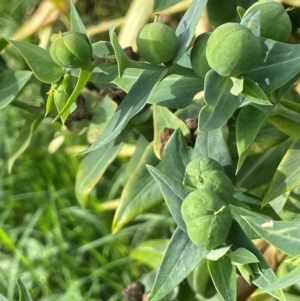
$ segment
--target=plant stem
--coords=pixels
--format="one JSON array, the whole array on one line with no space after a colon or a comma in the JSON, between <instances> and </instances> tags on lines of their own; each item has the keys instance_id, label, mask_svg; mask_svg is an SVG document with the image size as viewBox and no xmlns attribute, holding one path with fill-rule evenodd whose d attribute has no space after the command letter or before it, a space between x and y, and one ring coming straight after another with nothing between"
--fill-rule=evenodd
<instances>
[{"instance_id":1,"label":"plant stem","mask_svg":"<svg viewBox=\"0 0 300 301\"><path fill-rule=\"evenodd\" d=\"M36 113L40 110L40 108L36 106L25 103L21 101L14 99L16 100L13 100L10 104L13 106L20 108L29 112Z\"/></svg>"},{"instance_id":2,"label":"plant stem","mask_svg":"<svg viewBox=\"0 0 300 301\"><path fill-rule=\"evenodd\" d=\"M276 104L274 108L274 114L272 111L272 115L275 115L275 114L280 115L296 122L300 123L300 114L294 111L287 108L280 104Z\"/></svg>"}]
</instances>

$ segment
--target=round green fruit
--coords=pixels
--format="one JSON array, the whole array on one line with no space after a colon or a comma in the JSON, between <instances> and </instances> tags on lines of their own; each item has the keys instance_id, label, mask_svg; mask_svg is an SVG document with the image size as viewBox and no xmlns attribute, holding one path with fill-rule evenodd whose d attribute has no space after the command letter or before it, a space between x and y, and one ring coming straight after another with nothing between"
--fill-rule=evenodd
<instances>
[{"instance_id":1,"label":"round green fruit","mask_svg":"<svg viewBox=\"0 0 300 301\"><path fill-rule=\"evenodd\" d=\"M188 164L186 167L185 173L189 175L189 176L193 178L194 177L196 178L198 175L206 171L211 170L217 170L224 171L222 165L221 165L215 160L211 158L205 157L200 157L198 158L197 158L188 163Z\"/></svg>"},{"instance_id":2,"label":"round green fruit","mask_svg":"<svg viewBox=\"0 0 300 301\"><path fill-rule=\"evenodd\" d=\"M206 52L208 63L212 69L213 69L222 76L227 77L236 77L252 69L260 60L262 53L262 49L260 39L253 34L247 27L237 23L225 23L217 28L210 36L207 43Z\"/></svg>"},{"instance_id":3,"label":"round green fruit","mask_svg":"<svg viewBox=\"0 0 300 301\"><path fill-rule=\"evenodd\" d=\"M262 37L282 42L286 42L291 34L292 28L291 20L288 14L281 3L277 2L270 0L272 1L259 2L255 3L244 13L243 19L247 20L247 16L251 13L260 11L260 17L261 35Z\"/></svg>"},{"instance_id":4,"label":"round green fruit","mask_svg":"<svg viewBox=\"0 0 300 301\"><path fill-rule=\"evenodd\" d=\"M55 36L52 43L50 47L50 54L54 62L61 66L68 68L78 68L82 67L86 64L92 60L92 47L89 40L86 35L82 33L69 31L64 33L61 32Z\"/></svg>"},{"instance_id":5,"label":"round green fruit","mask_svg":"<svg viewBox=\"0 0 300 301\"><path fill-rule=\"evenodd\" d=\"M176 51L177 45L178 40L176 35L172 28L158 21L150 24L147 24L143 27L142 27L137 36L136 42L138 51L143 58L147 61L153 64L157 64L166 63L173 59Z\"/></svg>"},{"instance_id":6,"label":"round green fruit","mask_svg":"<svg viewBox=\"0 0 300 301\"><path fill-rule=\"evenodd\" d=\"M194 43L193 47L191 51L191 64L193 69L197 75L203 78L204 78L206 74L211 68L208 63L206 56L206 47L208 39L210 35L210 33L203 33L197 37Z\"/></svg>"},{"instance_id":7,"label":"round green fruit","mask_svg":"<svg viewBox=\"0 0 300 301\"><path fill-rule=\"evenodd\" d=\"M214 192L208 189L199 189L189 194L184 200L181 207L181 214L187 228L187 233L192 242L196 245L204 248L208 250L214 249L224 243L228 235L232 220L232 216L230 210L222 199Z\"/></svg>"}]
</instances>

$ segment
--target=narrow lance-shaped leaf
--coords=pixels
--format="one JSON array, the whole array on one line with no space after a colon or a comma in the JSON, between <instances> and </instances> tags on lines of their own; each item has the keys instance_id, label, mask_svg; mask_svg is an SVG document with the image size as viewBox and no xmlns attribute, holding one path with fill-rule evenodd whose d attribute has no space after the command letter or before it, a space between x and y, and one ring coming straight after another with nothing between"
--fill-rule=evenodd
<instances>
[{"instance_id":1,"label":"narrow lance-shaped leaf","mask_svg":"<svg viewBox=\"0 0 300 301\"><path fill-rule=\"evenodd\" d=\"M254 69L253 69L244 75L249 78L255 82L262 88L265 93L268 93L273 91L289 81L291 79L297 74L299 73L300 65L300 58L299 45L296 45L278 42L273 40L261 38L263 53L261 60Z\"/></svg>"},{"instance_id":2,"label":"narrow lance-shaped leaf","mask_svg":"<svg viewBox=\"0 0 300 301\"><path fill-rule=\"evenodd\" d=\"M10 156L8 162L8 170L10 174L12 167L15 161L26 149L29 146L33 132L34 132L42 120L44 116L38 116L38 117L30 115L27 119L18 136L15 142L12 147Z\"/></svg>"},{"instance_id":3,"label":"narrow lance-shaped leaf","mask_svg":"<svg viewBox=\"0 0 300 301\"><path fill-rule=\"evenodd\" d=\"M177 129L171 136L171 137L167 143L163 153L162 163L163 165L163 169L166 174L172 175L172 178L180 182L182 182L185 174L185 170L187 165L192 159L193 152L192 148L188 147L186 143L185 138L182 133L180 129Z\"/></svg>"},{"instance_id":4,"label":"narrow lance-shaped leaf","mask_svg":"<svg viewBox=\"0 0 300 301\"><path fill-rule=\"evenodd\" d=\"M19 301L32 301L32 299L23 281L20 278L17 280L20 291L20 296Z\"/></svg>"},{"instance_id":5,"label":"narrow lance-shaped leaf","mask_svg":"<svg viewBox=\"0 0 300 301\"><path fill-rule=\"evenodd\" d=\"M230 91L232 86L232 82L230 78L223 77L213 70L210 70L206 75L205 79L204 88L204 99L206 104L200 112L199 119L199 127L200 131L209 131L214 130L219 128L228 120L243 101L242 97L233 95Z\"/></svg>"},{"instance_id":6,"label":"narrow lance-shaped leaf","mask_svg":"<svg viewBox=\"0 0 300 301\"><path fill-rule=\"evenodd\" d=\"M181 205L183 201L188 195L191 192L195 190L195 189L184 185L170 177L170 176L158 170L158 169L148 165L147 167L152 176L155 180L161 191L163 195L167 205L177 225L184 231L186 231L186 226L182 218L181 213Z\"/></svg>"},{"instance_id":7,"label":"narrow lance-shaped leaf","mask_svg":"<svg viewBox=\"0 0 300 301\"><path fill-rule=\"evenodd\" d=\"M154 130L154 150L157 157L160 157L160 151L163 143L161 137L164 128L170 128L175 129L180 128L183 134L183 135L187 135L190 136L190 131L187 125L180 119L168 109L160 106L154 105L153 108Z\"/></svg>"},{"instance_id":8,"label":"narrow lance-shaped leaf","mask_svg":"<svg viewBox=\"0 0 300 301\"><path fill-rule=\"evenodd\" d=\"M27 63L30 68L38 79L43 82L48 83L52 83L56 82L61 78L66 69L58 65L53 61L48 51L38 46L20 41L16 41L7 39L21 54Z\"/></svg>"},{"instance_id":9,"label":"narrow lance-shaped leaf","mask_svg":"<svg viewBox=\"0 0 300 301\"><path fill-rule=\"evenodd\" d=\"M270 285L269 286L265 291L269 292L275 290L286 288L290 286L299 282L300 278L300 266L297 266L291 271L283 277Z\"/></svg>"},{"instance_id":10,"label":"narrow lance-shaped leaf","mask_svg":"<svg viewBox=\"0 0 300 301\"><path fill-rule=\"evenodd\" d=\"M231 243L237 248L245 248L256 256L259 261L260 274L256 274L252 281L255 285L262 289L266 289L269 285L277 280L276 275L266 261L264 257L260 251L256 247L253 243L247 236L244 232L240 225L234 220L233 221L227 240ZM282 301L286 301L282 290L275 290L269 294Z\"/></svg>"},{"instance_id":11,"label":"narrow lance-shaped leaf","mask_svg":"<svg viewBox=\"0 0 300 301\"><path fill-rule=\"evenodd\" d=\"M97 149L110 141L120 133L125 127L131 118L140 111L142 110L151 95L153 88L157 85L159 81L165 74L169 70L165 69L162 73L153 72L149 71L144 71L136 82L120 105L119 107L110 120L108 124L104 130L92 145L85 151L82 153L87 153Z\"/></svg>"},{"instance_id":12,"label":"narrow lance-shaped leaf","mask_svg":"<svg viewBox=\"0 0 300 301\"><path fill-rule=\"evenodd\" d=\"M162 261L160 265L156 279L151 291L148 297L148 301L159 301L171 291L184 279L189 275L200 262L204 258L208 251L201 248L193 244L190 240L186 233L179 228L177 228L174 233L170 241L166 250Z\"/></svg>"},{"instance_id":13,"label":"narrow lance-shaped leaf","mask_svg":"<svg viewBox=\"0 0 300 301\"><path fill-rule=\"evenodd\" d=\"M299 229L300 225L300 222L294 221L275 221L265 218L257 216L258 217L243 216L244 219L248 224L258 235L283 252L291 256L295 256L299 255L300 249L300 233Z\"/></svg>"},{"instance_id":14,"label":"narrow lance-shaped leaf","mask_svg":"<svg viewBox=\"0 0 300 301\"><path fill-rule=\"evenodd\" d=\"M270 102L265 94L261 88L254 82L250 79L249 78L245 78L244 81L243 91L240 93L243 97L251 102L261 105L265 105L272 106L272 103Z\"/></svg>"},{"instance_id":15,"label":"narrow lance-shaped leaf","mask_svg":"<svg viewBox=\"0 0 300 301\"><path fill-rule=\"evenodd\" d=\"M264 112L252 106L247 106L243 108L240 112L237 120L236 131L236 138L237 146L239 157L236 173L238 172L247 157L247 153L250 147L262 126L267 118L267 114Z\"/></svg>"},{"instance_id":16,"label":"narrow lance-shaped leaf","mask_svg":"<svg viewBox=\"0 0 300 301\"><path fill-rule=\"evenodd\" d=\"M189 46L192 39L194 35L195 30L198 23L201 15L206 5L207 1L208 0L193 0L192 4L189 7L180 21L180 22L177 27L176 32L177 37L178 35L178 43L179 47L178 47L176 56L175 57L174 62L178 61Z\"/></svg>"},{"instance_id":17,"label":"narrow lance-shaped leaf","mask_svg":"<svg viewBox=\"0 0 300 301\"><path fill-rule=\"evenodd\" d=\"M116 210L112 226L112 232L115 233L122 229L123 227L137 216L153 207L162 203L163 199L160 190L159 190L155 181L146 168L146 164L156 165L158 166L159 161L155 155L153 149L153 145L149 144L144 153L138 165L127 182L123 190L117 210Z\"/></svg>"},{"instance_id":18,"label":"narrow lance-shaped leaf","mask_svg":"<svg viewBox=\"0 0 300 301\"><path fill-rule=\"evenodd\" d=\"M84 158L80 164L76 179L75 188L76 197L82 206L86 206L88 200L89 194L93 188L98 182L101 178L107 168L115 158L119 152L122 147L127 134L128 130L125 131L105 146L100 148L95 151L90 153Z\"/></svg>"},{"instance_id":19,"label":"narrow lance-shaped leaf","mask_svg":"<svg viewBox=\"0 0 300 301\"><path fill-rule=\"evenodd\" d=\"M153 10L154 12L162 10L175 4L181 1L182 0L167 0L163 1L159 0L155 0L154 3Z\"/></svg>"},{"instance_id":20,"label":"narrow lance-shaped leaf","mask_svg":"<svg viewBox=\"0 0 300 301\"><path fill-rule=\"evenodd\" d=\"M32 72L28 71L19 71L5 70L0 76L0 96L1 94L0 103L0 109L2 109L11 103L22 89L28 81L32 75Z\"/></svg>"},{"instance_id":21,"label":"narrow lance-shaped leaf","mask_svg":"<svg viewBox=\"0 0 300 301\"><path fill-rule=\"evenodd\" d=\"M282 159L274 175L267 191L264 197L263 203L262 205L264 206L277 197L299 186L300 186L300 164L299 166L300 158L300 139L295 139L294 141Z\"/></svg>"},{"instance_id":22,"label":"narrow lance-shaped leaf","mask_svg":"<svg viewBox=\"0 0 300 301\"><path fill-rule=\"evenodd\" d=\"M236 268L232 265L229 257L225 256L216 261L208 260L208 267L213 283L221 298L225 301L231 301L236 300Z\"/></svg>"}]
</instances>

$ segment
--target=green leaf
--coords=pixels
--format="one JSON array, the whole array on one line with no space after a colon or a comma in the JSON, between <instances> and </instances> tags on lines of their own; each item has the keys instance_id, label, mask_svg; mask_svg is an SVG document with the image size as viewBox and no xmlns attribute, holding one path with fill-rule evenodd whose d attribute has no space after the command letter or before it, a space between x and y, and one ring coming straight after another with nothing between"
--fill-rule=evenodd
<instances>
[{"instance_id":1,"label":"green leaf","mask_svg":"<svg viewBox=\"0 0 300 301\"><path fill-rule=\"evenodd\" d=\"M264 197L263 203L262 205L264 206L277 197L299 186L300 186L300 165L298 164L300 159L300 139L295 139L294 141L282 159L274 175L267 191Z\"/></svg>"},{"instance_id":2,"label":"green leaf","mask_svg":"<svg viewBox=\"0 0 300 301\"><path fill-rule=\"evenodd\" d=\"M29 80L32 74L32 72L28 71L17 71L7 70L0 74L0 96L1 94L0 103L0 109L2 109L11 103Z\"/></svg>"},{"instance_id":3,"label":"green leaf","mask_svg":"<svg viewBox=\"0 0 300 301\"><path fill-rule=\"evenodd\" d=\"M271 284L265 291L269 292L275 290L286 288L290 286L299 282L300 278L300 266L298 266L291 271L282 278Z\"/></svg>"},{"instance_id":4,"label":"green leaf","mask_svg":"<svg viewBox=\"0 0 300 301\"><path fill-rule=\"evenodd\" d=\"M168 175L162 172L153 166L147 165L147 167L152 176L155 180L161 191L169 210L173 217L177 225L184 231L186 231L186 226L182 218L181 213L181 205L183 201L188 195L188 194L196 189L186 186L181 183L175 180Z\"/></svg>"},{"instance_id":5,"label":"green leaf","mask_svg":"<svg viewBox=\"0 0 300 301\"><path fill-rule=\"evenodd\" d=\"M247 156L248 151L259 131L263 125L268 115L264 112L252 106L245 106L241 111L238 116L236 128L236 139L239 158L236 173L239 171Z\"/></svg>"},{"instance_id":6,"label":"green leaf","mask_svg":"<svg viewBox=\"0 0 300 301\"><path fill-rule=\"evenodd\" d=\"M144 108L147 101L151 95L153 89L158 83L161 77L163 77L167 71L166 69L161 73L146 71L144 71L120 105L114 115L113 115L105 129L92 145L85 151L82 153L87 153L95 150L99 148L107 143L116 137L125 127L131 118Z\"/></svg>"},{"instance_id":7,"label":"green leaf","mask_svg":"<svg viewBox=\"0 0 300 301\"><path fill-rule=\"evenodd\" d=\"M265 192L268 188L271 180L282 158L287 151L291 144L292 139L287 139L282 142L278 144L266 151L257 155L252 156L247 158L242 167L237 175L237 185L246 189L251 193L257 196L262 198Z\"/></svg>"},{"instance_id":8,"label":"green leaf","mask_svg":"<svg viewBox=\"0 0 300 301\"><path fill-rule=\"evenodd\" d=\"M261 105L266 105L271 106L272 104L268 99L267 97L261 88L254 82L248 78L246 78L245 77L244 82L243 90L240 95L244 97L245 99L250 101L251 102Z\"/></svg>"},{"instance_id":9,"label":"green leaf","mask_svg":"<svg viewBox=\"0 0 300 301\"><path fill-rule=\"evenodd\" d=\"M206 104L200 112L199 117L199 127L201 131L209 131L217 129L221 127L228 120L243 101L242 97L233 95L230 91L232 86L232 82L230 78L220 76L218 73L211 69L206 75L205 79L204 88L204 99Z\"/></svg>"},{"instance_id":10,"label":"green leaf","mask_svg":"<svg viewBox=\"0 0 300 301\"><path fill-rule=\"evenodd\" d=\"M246 281L250 286L251 284L251 277L254 277L254 274L251 268L248 264L244 265L237 265L237 269L238 269L241 275Z\"/></svg>"},{"instance_id":11,"label":"green leaf","mask_svg":"<svg viewBox=\"0 0 300 301\"><path fill-rule=\"evenodd\" d=\"M174 233L169 243L164 256L161 264L154 284L150 293L148 297L148 301L159 301L170 292L174 288L184 279L189 275L200 262L204 258L208 251L201 248L193 244L188 237L186 233L179 228L177 228Z\"/></svg>"},{"instance_id":12,"label":"green leaf","mask_svg":"<svg viewBox=\"0 0 300 301\"><path fill-rule=\"evenodd\" d=\"M249 78L258 84L262 88L265 93L269 93L273 91L289 81L291 79L297 74L299 73L300 65L300 60L299 45L296 45L278 42L273 40L261 38L263 53L261 60L257 65L257 67L248 72L244 76Z\"/></svg>"},{"instance_id":13,"label":"green leaf","mask_svg":"<svg viewBox=\"0 0 300 301\"><path fill-rule=\"evenodd\" d=\"M8 172L10 173L12 169L12 167L16 159L26 150L30 143L33 132L34 132L40 123L43 119L43 116L29 115L26 120L26 121L18 135L12 147L10 152L10 156L8 162Z\"/></svg>"},{"instance_id":14,"label":"green leaf","mask_svg":"<svg viewBox=\"0 0 300 301\"><path fill-rule=\"evenodd\" d=\"M75 32L79 32L84 34L89 38L88 34L87 33L86 29L78 13L73 3L74 2L70 0L69 2L70 4L70 16L71 30Z\"/></svg>"},{"instance_id":15,"label":"green leaf","mask_svg":"<svg viewBox=\"0 0 300 301\"><path fill-rule=\"evenodd\" d=\"M141 262L147 266L153 269L158 267L162 259L169 240L165 239L155 239L151 240L148 240L143 242L137 247L130 252L130 257L131 257Z\"/></svg>"},{"instance_id":16,"label":"green leaf","mask_svg":"<svg viewBox=\"0 0 300 301\"><path fill-rule=\"evenodd\" d=\"M86 67L88 68L81 68L80 71L78 79L76 83L76 85L72 93L67 100L64 106L56 117L54 118L53 122L55 121L63 115L71 106L76 100L82 90L85 86L88 81L90 76L91 76L93 67L92 64L88 66Z\"/></svg>"},{"instance_id":17,"label":"green leaf","mask_svg":"<svg viewBox=\"0 0 300 301\"><path fill-rule=\"evenodd\" d=\"M200 91L204 90L204 84L203 79L195 78L173 74L162 80L159 84L154 90L153 94L149 99L148 103L156 104L160 106L171 108L177 108L175 109L183 108L189 105L192 101L195 95Z\"/></svg>"},{"instance_id":18,"label":"green leaf","mask_svg":"<svg viewBox=\"0 0 300 301\"><path fill-rule=\"evenodd\" d=\"M166 128L170 128L175 129L180 128L184 136L189 135L190 135L190 130L187 125L167 108L156 105L153 106L154 139L154 150L157 157L160 158L160 153L163 142L162 143L161 135L165 127Z\"/></svg>"},{"instance_id":19,"label":"green leaf","mask_svg":"<svg viewBox=\"0 0 300 301\"><path fill-rule=\"evenodd\" d=\"M113 233L117 232L121 229L129 222L141 213L146 211L155 206L159 205L163 200L161 193L156 184L153 178L148 171L145 164L157 165L159 161L155 155L153 149L153 145L150 143L144 153L144 154L137 167L127 182L123 190L118 207L115 213L114 219L112 225L112 229Z\"/></svg>"},{"instance_id":20,"label":"green leaf","mask_svg":"<svg viewBox=\"0 0 300 301\"><path fill-rule=\"evenodd\" d=\"M129 58L127 56L120 45L116 34L114 31L115 28L113 27L109 29L110 41L114 49L115 58L116 58L118 65L118 73L119 77L122 77L125 69L131 65Z\"/></svg>"},{"instance_id":21,"label":"green leaf","mask_svg":"<svg viewBox=\"0 0 300 301\"><path fill-rule=\"evenodd\" d=\"M154 1L153 10L154 12L162 10L176 4L177 3L178 3L182 0L166 0L162 1L160 0L156 0Z\"/></svg>"},{"instance_id":22,"label":"green leaf","mask_svg":"<svg viewBox=\"0 0 300 301\"><path fill-rule=\"evenodd\" d=\"M234 220L233 221L228 237L228 242L232 243L236 248L245 248L256 256L259 261L259 265L260 273L255 275L254 280L253 278L252 283L262 289L266 289L269 285L277 280L276 276L273 271L268 264L262 254L244 232L240 225ZM282 301L286 301L283 292L280 290L276 290L269 294Z\"/></svg>"},{"instance_id":23,"label":"green leaf","mask_svg":"<svg viewBox=\"0 0 300 301\"><path fill-rule=\"evenodd\" d=\"M257 216L257 217L244 216L243 218L256 233L270 243L283 252L291 256L299 255L300 245L300 233L299 229L300 225L300 221L275 221Z\"/></svg>"},{"instance_id":24,"label":"green leaf","mask_svg":"<svg viewBox=\"0 0 300 301\"><path fill-rule=\"evenodd\" d=\"M208 267L213 283L221 298L225 301L231 301L236 300L236 271L235 267L233 267L229 258L225 256L221 258L217 261L208 261Z\"/></svg>"},{"instance_id":25,"label":"green leaf","mask_svg":"<svg viewBox=\"0 0 300 301\"><path fill-rule=\"evenodd\" d=\"M239 248L234 251L228 254L231 260L231 263L235 265L243 265L257 262L258 263L259 261L255 255L246 249L244 248Z\"/></svg>"},{"instance_id":26,"label":"green leaf","mask_svg":"<svg viewBox=\"0 0 300 301\"><path fill-rule=\"evenodd\" d=\"M89 195L91 191L101 178L107 168L115 158L124 144L124 140L127 136L128 130L125 131L113 140L108 143L105 147L102 147L93 152L90 153L81 161L76 178L75 187L75 193L78 200L81 205L85 207L87 204Z\"/></svg>"},{"instance_id":27,"label":"green leaf","mask_svg":"<svg viewBox=\"0 0 300 301\"><path fill-rule=\"evenodd\" d=\"M58 65L53 61L50 55L49 51L46 50L38 46L20 41L16 41L8 39L6 40L11 43L20 53L23 57L32 71L39 80L46 83L52 83L56 82L61 78L66 69Z\"/></svg>"},{"instance_id":28,"label":"green leaf","mask_svg":"<svg viewBox=\"0 0 300 301\"><path fill-rule=\"evenodd\" d=\"M232 162L228 147L224 137L221 129L216 129L216 130L205 132L199 132L195 143L193 159L201 157L206 157L214 159L222 165L228 173L233 174Z\"/></svg>"},{"instance_id":29,"label":"green leaf","mask_svg":"<svg viewBox=\"0 0 300 301\"><path fill-rule=\"evenodd\" d=\"M231 247L231 245L221 245L221 246L217 248L210 251L209 252L206 256L206 260L207 259L214 261L218 260L224 256L230 249Z\"/></svg>"},{"instance_id":30,"label":"green leaf","mask_svg":"<svg viewBox=\"0 0 300 301\"><path fill-rule=\"evenodd\" d=\"M23 281L19 278L17 279L19 280L17 280L20 292L20 297L19 301L32 301L31 297Z\"/></svg>"},{"instance_id":31,"label":"green leaf","mask_svg":"<svg viewBox=\"0 0 300 301\"><path fill-rule=\"evenodd\" d=\"M193 1L181 19L178 25L176 30L176 34L178 37L178 48L176 52L176 55L173 61L176 62L182 57L186 50L189 46L194 35L195 30L198 23L201 15L205 8L207 0L193 0Z\"/></svg>"},{"instance_id":32,"label":"green leaf","mask_svg":"<svg viewBox=\"0 0 300 301\"><path fill-rule=\"evenodd\" d=\"M171 136L164 150L162 162L163 166L163 171L167 174L172 175L172 178L180 182L182 182L185 174L185 170L187 165L192 159L193 152L192 149L187 146L185 139L180 129L177 129Z\"/></svg>"}]
</instances>

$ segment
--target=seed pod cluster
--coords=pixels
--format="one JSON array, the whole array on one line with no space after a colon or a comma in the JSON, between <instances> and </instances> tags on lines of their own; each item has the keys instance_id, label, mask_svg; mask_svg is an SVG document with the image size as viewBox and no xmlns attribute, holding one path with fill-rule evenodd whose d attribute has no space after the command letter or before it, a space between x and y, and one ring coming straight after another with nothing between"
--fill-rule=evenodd
<instances>
[{"instance_id":1,"label":"seed pod cluster","mask_svg":"<svg viewBox=\"0 0 300 301\"><path fill-rule=\"evenodd\" d=\"M188 235L192 242L197 245L209 250L213 249L224 243L229 231L232 221L232 216L228 204L233 194L233 186L230 180L224 172L223 168L219 163L212 159L208 158L197 158L187 165L183 184L196 188L198 189L191 193L183 200L181 211L182 217L186 225Z\"/></svg>"}]
</instances>

